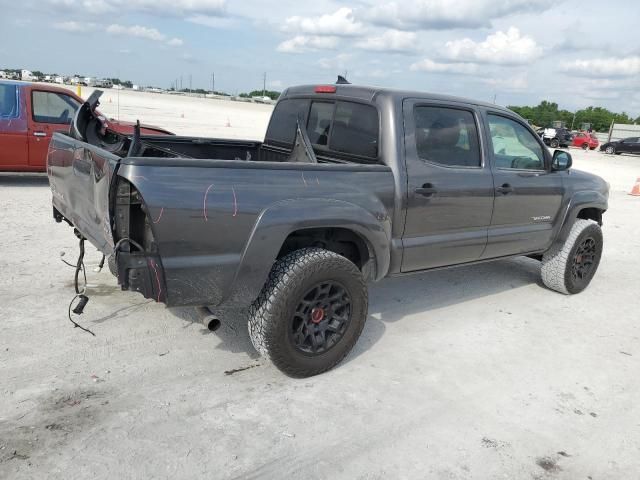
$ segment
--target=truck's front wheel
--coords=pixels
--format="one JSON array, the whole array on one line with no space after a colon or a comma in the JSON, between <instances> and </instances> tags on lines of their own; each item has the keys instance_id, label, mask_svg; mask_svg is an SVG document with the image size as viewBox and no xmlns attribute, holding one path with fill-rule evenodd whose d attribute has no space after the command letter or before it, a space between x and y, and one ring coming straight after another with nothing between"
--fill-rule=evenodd
<instances>
[{"instance_id":1,"label":"truck's front wheel","mask_svg":"<svg viewBox=\"0 0 640 480\"><path fill-rule=\"evenodd\" d=\"M572 227L568 237L564 243L555 245L543 255L541 272L543 283L549 288L565 294L572 294L579 293L587 287L595 274L601 258L603 246L603 236L599 225L593 221L581 219L577 219Z\"/></svg>"},{"instance_id":2,"label":"truck's front wheel","mask_svg":"<svg viewBox=\"0 0 640 480\"><path fill-rule=\"evenodd\" d=\"M306 248L292 252L278 260L272 268L268 280L258 298L251 306L248 325L251 341L258 352L266 356L283 372L294 377L309 377L329 370L341 361L350 351L356 342L366 322L368 303L367 288L361 273L353 263L336 253L318 248Z\"/></svg>"}]
</instances>

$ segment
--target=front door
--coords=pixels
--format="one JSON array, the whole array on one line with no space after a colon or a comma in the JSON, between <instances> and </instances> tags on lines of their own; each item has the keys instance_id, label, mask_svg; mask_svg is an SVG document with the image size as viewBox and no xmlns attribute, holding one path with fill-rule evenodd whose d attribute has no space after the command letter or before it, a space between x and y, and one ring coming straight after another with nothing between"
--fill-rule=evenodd
<instances>
[{"instance_id":1,"label":"front door","mask_svg":"<svg viewBox=\"0 0 640 480\"><path fill-rule=\"evenodd\" d=\"M415 99L406 99L403 105L405 133L405 159L408 181L406 218L403 239L403 250L402 271L406 272L474 261L480 258L487 242L487 230L490 223L493 205L494 187L490 169L484 160L485 156L479 134L479 114L469 107L456 104L433 104Z\"/></svg>"},{"instance_id":2,"label":"front door","mask_svg":"<svg viewBox=\"0 0 640 480\"><path fill-rule=\"evenodd\" d=\"M541 251L547 249L551 244L554 226L562 221L560 209L564 191L561 177L567 172L555 172L550 169L551 157L546 148L533 132L518 119L498 113L488 113L486 124L488 128L492 151L492 167L496 191L491 225L489 229L488 244L482 258L488 258Z\"/></svg>"},{"instance_id":3,"label":"front door","mask_svg":"<svg viewBox=\"0 0 640 480\"><path fill-rule=\"evenodd\" d=\"M48 147L53 133L57 131L69 131L70 125L76 111L80 105L78 101L70 95L62 93L33 90L31 94L31 119L29 131L29 166L45 169Z\"/></svg>"}]
</instances>

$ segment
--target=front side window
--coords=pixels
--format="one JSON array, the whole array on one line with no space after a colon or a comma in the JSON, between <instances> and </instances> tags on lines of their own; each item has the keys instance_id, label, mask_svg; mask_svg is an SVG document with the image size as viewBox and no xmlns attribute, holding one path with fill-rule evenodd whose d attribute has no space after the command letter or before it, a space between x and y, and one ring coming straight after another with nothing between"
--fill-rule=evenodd
<instances>
[{"instance_id":1,"label":"front side window","mask_svg":"<svg viewBox=\"0 0 640 480\"><path fill-rule=\"evenodd\" d=\"M533 170L544 170L544 156L542 148L535 138L532 133L519 123L505 117L489 114L489 122L495 162L496 167L501 168L507 168Z\"/></svg>"},{"instance_id":2,"label":"front side window","mask_svg":"<svg viewBox=\"0 0 640 480\"><path fill-rule=\"evenodd\" d=\"M415 133L416 147L419 158L429 162L451 167L481 167L481 158L477 130L473 114L469 111L451 108L426 106L419 106L414 109L416 135Z\"/></svg>"},{"instance_id":3,"label":"front side window","mask_svg":"<svg viewBox=\"0 0 640 480\"><path fill-rule=\"evenodd\" d=\"M70 96L64 94L51 92L33 91L32 96L32 103L33 117L34 121L42 123L65 124L69 124L74 116L80 104Z\"/></svg>"}]
</instances>

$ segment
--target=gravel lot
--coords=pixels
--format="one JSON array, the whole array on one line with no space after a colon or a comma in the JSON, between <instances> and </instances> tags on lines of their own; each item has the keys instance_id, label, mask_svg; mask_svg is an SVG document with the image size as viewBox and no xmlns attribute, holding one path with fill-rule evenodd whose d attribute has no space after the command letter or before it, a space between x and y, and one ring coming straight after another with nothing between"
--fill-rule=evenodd
<instances>
[{"instance_id":1,"label":"gravel lot","mask_svg":"<svg viewBox=\"0 0 640 480\"><path fill-rule=\"evenodd\" d=\"M372 286L368 323L354 351L340 366L326 374L306 380L289 379L254 354L241 316L229 311L219 332L211 333L197 323L191 309L167 309L130 292L120 292L109 271L92 272L100 257L92 246L87 253L90 301L80 321L96 333L95 337L73 328L67 319L67 306L73 295L73 269L60 262L60 251L71 261L77 256L77 244L71 229L51 219L50 190L44 176L0 175L0 399L0 478L321 478L366 479L389 478L535 478L594 479L636 478L640 469L640 213L640 198L627 195L640 171L640 158L571 150L575 167L600 174L611 183L610 211L604 217L605 251L600 269L589 289L577 296L563 296L541 287L537 261L516 259L397 278ZM231 109L239 131L261 137L271 107L244 105L237 107L211 101L213 124L229 114L213 110ZM199 134L206 114L187 109L195 123L192 133L179 124L181 112L171 105L147 119L185 133ZM219 123L213 134L223 136L232 128Z\"/></svg>"}]
</instances>

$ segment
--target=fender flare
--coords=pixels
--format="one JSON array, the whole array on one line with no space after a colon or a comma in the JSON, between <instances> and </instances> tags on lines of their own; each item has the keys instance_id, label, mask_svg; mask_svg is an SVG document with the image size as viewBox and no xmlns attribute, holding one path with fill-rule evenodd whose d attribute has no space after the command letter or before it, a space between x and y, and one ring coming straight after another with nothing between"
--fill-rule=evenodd
<instances>
[{"instance_id":1,"label":"fender flare","mask_svg":"<svg viewBox=\"0 0 640 480\"><path fill-rule=\"evenodd\" d=\"M599 210L603 213L607 210L608 206L607 197L600 192L588 190L575 193L570 200L559 232L556 238L556 242L564 242L568 237L572 227L580 211L586 208L594 208Z\"/></svg>"},{"instance_id":2,"label":"fender flare","mask_svg":"<svg viewBox=\"0 0 640 480\"><path fill-rule=\"evenodd\" d=\"M243 251L234 279L228 294L222 303L247 305L257 298L268 277L269 273L286 238L295 231L314 228L341 228L350 230L362 238L366 243L372 256L375 269L375 280L379 280L387 274L390 262L391 238L391 219L381 204L375 204L374 213L362 207L346 201L323 198L306 198L302 201L292 199L279 202L270 206L261 213L256 222Z\"/></svg>"}]
</instances>

